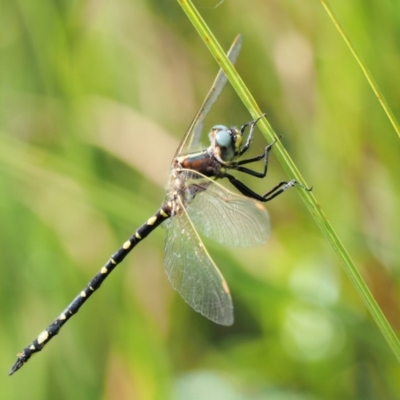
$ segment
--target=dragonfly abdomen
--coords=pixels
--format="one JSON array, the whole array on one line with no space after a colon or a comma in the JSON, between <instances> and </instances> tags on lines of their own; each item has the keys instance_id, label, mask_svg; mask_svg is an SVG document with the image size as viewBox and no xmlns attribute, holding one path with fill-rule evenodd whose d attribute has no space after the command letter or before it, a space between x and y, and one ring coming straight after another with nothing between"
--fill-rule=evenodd
<instances>
[{"instance_id":1,"label":"dragonfly abdomen","mask_svg":"<svg viewBox=\"0 0 400 400\"><path fill-rule=\"evenodd\" d=\"M135 246L163 222L170 217L170 210L167 206L163 206L140 227L136 231L122 246L117 252L112 255L108 261L94 277L90 281L87 285L75 298L59 316L43 331L39 334L37 338L20 353L17 360L9 372L10 376L24 365L34 353L41 351L44 346L55 336L66 322L74 315L78 312L80 308L88 299L101 285L110 274L123 260Z\"/></svg>"}]
</instances>

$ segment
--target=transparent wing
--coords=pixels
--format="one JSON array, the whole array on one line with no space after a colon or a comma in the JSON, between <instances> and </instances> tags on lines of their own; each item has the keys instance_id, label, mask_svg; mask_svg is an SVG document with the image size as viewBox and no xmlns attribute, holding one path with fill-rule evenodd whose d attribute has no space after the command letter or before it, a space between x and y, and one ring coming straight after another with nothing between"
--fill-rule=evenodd
<instances>
[{"instance_id":1,"label":"transparent wing","mask_svg":"<svg viewBox=\"0 0 400 400\"><path fill-rule=\"evenodd\" d=\"M228 326L232 324L234 319L232 301L227 283L206 250L200 238L194 229L183 207L183 213L168 220L166 225L165 260L164 259L166 273L173 287L180 293L183 298L192 308L211 320L219 324Z\"/></svg>"},{"instance_id":2,"label":"transparent wing","mask_svg":"<svg viewBox=\"0 0 400 400\"><path fill-rule=\"evenodd\" d=\"M197 173L201 178L201 182L198 186L198 192L192 201L190 201L187 207L187 212L196 229L206 236L224 245L235 247L249 247L261 245L266 242L270 235L271 229L269 215L263 204L255 200L242 195L233 193L218 183Z\"/></svg>"},{"instance_id":3,"label":"transparent wing","mask_svg":"<svg viewBox=\"0 0 400 400\"><path fill-rule=\"evenodd\" d=\"M202 134L203 124L205 118L220 95L228 79L222 69L220 69L203 103L186 132L175 154L174 158L183 153L188 152L191 148L199 143ZM228 57L232 63L235 63L241 47L242 41L241 35L238 35L233 42L227 54Z\"/></svg>"}]
</instances>

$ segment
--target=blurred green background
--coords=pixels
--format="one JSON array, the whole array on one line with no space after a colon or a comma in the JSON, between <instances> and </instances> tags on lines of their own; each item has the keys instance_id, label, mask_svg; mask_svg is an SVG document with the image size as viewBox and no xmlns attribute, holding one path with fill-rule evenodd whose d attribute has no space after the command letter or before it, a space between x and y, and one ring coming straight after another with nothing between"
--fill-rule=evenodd
<instances>
[{"instance_id":1,"label":"blurred green background","mask_svg":"<svg viewBox=\"0 0 400 400\"><path fill-rule=\"evenodd\" d=\"M218 71L216 64L175 1L37 1L1 1L0 22L0 393L1 399L274 399L400 399L400 367L331 250L293 189L267 205L273 226L272 238L263 247L243 250L227 249L206 240L207 247L231 286L235 308L236 323L230 328L217 326L191 310L169 284L163 269L163 229L159 229L136 248L104 285L49 345L12 378L6 375L21 350L60 313L126 238L160 206L173 153ZM226 0L216 8L217 1L197 1L199 10L226 50L237 33L243 34L244 44L236 66L304 176L363 275L395 331L400 329L399 274L400 202L400 142L360 70L318 1L275 0L267 1ZM358 0L335 2L334 7L398 118L400 114L400 6L398 1L368 2ZM207 119L205 130L215 123L240 125L251 118L229 86ZM287 178L272 155L267 180L247 179L246 183L261 193ZM265 147L265 140L258 134L253 147L256 154Z\"/></svg>"}]
</instances>

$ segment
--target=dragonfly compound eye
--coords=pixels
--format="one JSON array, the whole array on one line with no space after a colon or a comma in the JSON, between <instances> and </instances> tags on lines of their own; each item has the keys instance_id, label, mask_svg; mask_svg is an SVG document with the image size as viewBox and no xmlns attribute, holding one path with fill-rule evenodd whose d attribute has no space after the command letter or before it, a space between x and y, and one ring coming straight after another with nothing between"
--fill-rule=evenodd
<instances>
[{"instance_id":1,"label":"dragonfly compound eye","mask_svg":"<svg viewBox=\"0 0 400 400\"><path fill-rule=\"evenodd\" d=\"M216 136L216 141L217 145L223 148L227 148L232 146L232 140L233 140L229 130L226 126L220 125L216 125L213 129L217 131Z\"/></svg>"}]
</instances>

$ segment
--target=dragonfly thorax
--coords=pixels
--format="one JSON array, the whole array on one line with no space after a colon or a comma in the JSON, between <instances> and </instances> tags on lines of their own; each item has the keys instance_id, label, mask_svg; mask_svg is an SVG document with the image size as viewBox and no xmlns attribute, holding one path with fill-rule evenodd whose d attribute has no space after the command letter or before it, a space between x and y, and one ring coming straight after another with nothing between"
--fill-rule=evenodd
<instances>
[{"instance_id":1,"label":"dragonfly thorax","mask_svg":"<svg viewBox=\"0 0 400 400\"><path fill-rule=\"evenodd\" d=\"M223 125L215 125L210 132L209 137L211 144L209 149L216 158L221 162L231 161L237 156L242 140L241 132L235 128L229 128Z\"/></svg>"},{"instance_id":2,"label":"dragonfly thorax","mask_svg":"<svg viewBox=\"0 0 400 400\"><path fill-rule=\"evenodd\" d=\"M235 128L229 128L223 125L215 125L211 130L209 134L210 146L202 151L180 155L173 160L169 184L169 197L174 201L185 205L191 202L198 193L204 191L208 185L208 178L218 178L220 174L221 169L225 168L225 164L230 162L238 156L242 140L242 132ZM172 206L172 214L176 213L176 207Z\"/></svg>"}]
</instances>

